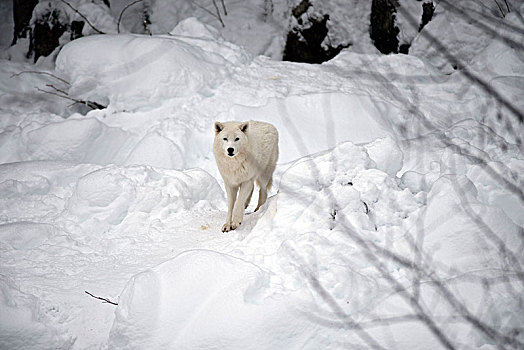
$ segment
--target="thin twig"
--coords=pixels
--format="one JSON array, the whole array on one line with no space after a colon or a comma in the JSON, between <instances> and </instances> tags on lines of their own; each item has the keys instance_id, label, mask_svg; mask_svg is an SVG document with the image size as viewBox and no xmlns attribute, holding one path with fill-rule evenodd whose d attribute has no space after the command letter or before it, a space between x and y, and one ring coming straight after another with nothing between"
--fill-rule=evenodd
<instances>
[{"instance_id":1,"label":"thin twig","mask_svg":"<svg viewBox=\"0 0 524 350\"><path fill-rule=\"evenodd\" d=\"M124 7L120 13L117 24L117 32L120 33L120 29L119 28L120 24L123 14L128 8L137 3L142 1L144 0L136 0L129 4Z\"/></svg>"},{"instance_id":2,"label":"thin twig","mask_svg":"<svg viewBox=\"0 0 524 350\"><path fill-rule=\"evenodd\" d=\"M44 90L39 88L36 88L38 91L49 94L53 95L73 101L76 103L83 104L92 109L105 109L106 107L96 102L90 101L85 101L72 98L66 94L64 96L63 92L59 93L51 91ZM60 90L53 87L55 90L60 91Z\"/></svg>"},{"instance_id":3,"label":"thin twig","mask_svg":"<svg viewBox=\"0 0 524 350\"><path fill-rule=\"evenodd\" d=\"M50 76L58 80L59 80L69 86L70 86L70 83L63 79L53 74L48 72L36 71L21 71L20 73L12 74L10 78L16 77L26 73L37 74L41 74Z\"/></svg>"},{"instance_id":4,"label":"thin twig","mask_svg":"<svg viewBox=\"0 0 524 350\"><path fill-rule=\"evenodd\" d=\"M92 297L96 299L102 300L104 303L108 303L114 305L118 305L118 303L113 302L107 298L104 298L96 296L92 294L87 291L85 291L85 293Z\"/></svg>"},{"instance_id":5,"label":"thin twig","mask_svg":"<svg viewBox=\"0 0 524 350\"><path fill-rule=\"evenodd\" d=\"M58 92L59 93L61 93L65 95L66 96L68 96L68 93L67 92L57 88L54 85L50 84L46 84L46 86L51 88Z\"/></svg>"},{"instance_id":6,"label":"thin twig","mask_svg":"<svg viewBox=\"0 0 524 350\"><path fill-rule=\"evenodd\" d=\"M78 101L66 95L63 95L55 92L49 91L44 90L39 88L36 88L38 91L49 94L64 98L71 100L75 102L77 102Z\"/></svg>"},{"instance_id":7,"label":"thin twig","mask_svg":"<svg viewBox=\"0 0 524 350\"><path fill-rule=\"evenodd\" d=\"M65 0L60 0L60 1L68 6L83 18L90 27L100 34L106 34L106 33L99 30L90 23L86 16L85 16L81 13Z\"/></svg>"}]
</instances>

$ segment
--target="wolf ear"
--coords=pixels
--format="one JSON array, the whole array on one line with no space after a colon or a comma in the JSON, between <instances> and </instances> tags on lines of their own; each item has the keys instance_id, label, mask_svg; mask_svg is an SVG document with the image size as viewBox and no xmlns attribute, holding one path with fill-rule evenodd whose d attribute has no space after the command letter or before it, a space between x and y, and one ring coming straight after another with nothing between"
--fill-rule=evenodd
<instances>
[{"instance_id":1,"label":"wolf ear","mask_svg":"<svg viewBox=\"0 0 524 350\"><path fill-rule=\"evenodd\" d=\"M247 131L249 122L245 122L243 123L242 123L239 127L241 131L245 133Z\"/></svg>"},{"instance_id":2,"label":"wolf ear","mask_svg":"<svg viewBox=\"0 0 524 350\"><path fill-rule=\"evenodd\" d=\"M216 135L217 134L220 133L223 129L223 124L219 122L215 122L214 126L215 130Z\"/></svg>"}]
</instances>

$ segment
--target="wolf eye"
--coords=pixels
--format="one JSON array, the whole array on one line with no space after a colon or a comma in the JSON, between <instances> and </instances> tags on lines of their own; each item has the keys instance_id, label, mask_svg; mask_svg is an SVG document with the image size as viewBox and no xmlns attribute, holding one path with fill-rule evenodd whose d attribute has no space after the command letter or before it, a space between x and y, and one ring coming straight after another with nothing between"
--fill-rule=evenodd
<instances>
[{"instance_id":1,"label":"wolf eye","mask_svg":"<svg viewBox=\"0 0 524 350\"><path fill-rule=\"evenodd\" d=\"M227 141L227 138L223 138L224 141Z\"/></svg>"},{"instance_id":2,"label":"wolf eye","mask_svg":"<svg viewBox=\"0 0 524 350\"><path fill-rule=\"evenodd\" d=\"M235 141L239 141L239 140L238 136L236 139L235 137Z\"/></svg>"}]
</instances>

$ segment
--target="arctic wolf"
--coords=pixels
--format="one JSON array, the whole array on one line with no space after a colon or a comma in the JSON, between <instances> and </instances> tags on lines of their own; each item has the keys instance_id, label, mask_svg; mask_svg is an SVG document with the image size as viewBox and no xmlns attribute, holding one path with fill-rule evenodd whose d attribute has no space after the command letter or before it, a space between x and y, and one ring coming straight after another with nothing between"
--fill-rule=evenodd
<instances>
[{"instance_id":1,"label":"arctic wolf","mask_svg":"<svg viewBox=\"0 0 524 350\"><path fill-rule=\"evenodd\" d=\"M255 212L264 204L267 198L267 194L272 184L272 177L278 157L278 133L275 127L268 123L256 121L246 122L215 122L215 138L213 146L213 151L219 171L224 181L228 200L228 212L226 222L222 228L223 232L234 230L241 224L245 209L249 204L252 196L255 180L260 188L258 203Z\"/></svg>"}]
</instances>

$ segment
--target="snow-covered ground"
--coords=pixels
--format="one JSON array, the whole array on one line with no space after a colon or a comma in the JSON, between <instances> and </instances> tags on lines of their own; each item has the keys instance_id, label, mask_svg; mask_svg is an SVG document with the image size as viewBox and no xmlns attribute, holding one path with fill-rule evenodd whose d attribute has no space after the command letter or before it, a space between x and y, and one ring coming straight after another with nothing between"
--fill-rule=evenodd
<instances>
[{"instance_id":1,"label":"snow-covered ground","mask_svg":"<svg viewBox=\"0 0 524 350\"><path fill-rule=\"evenodd\" d=\"M0 349L341 349L345 348L430 349L448 348L485 349L523 348L524 246L524 126L524 60L522 47L524 6L517 7L503 19L486 22L495 32L484 37L472 21L456 16L453 27L442 25L449 10L442 2L428 28L465 66L457 71L441 52L430 54L428 37L415 36L412 55L378 55L367 37L322 66L283 62L257 55L281 50L281 15L275 14L272 25L258 16L259 26L247 27L245 34L218 26L214 17L178 18L176 28L168 28L169 2L157 1L155 35L122 34L94 35L72 41L57 52L56 61L45 57L36 63L2 59L0 68ZM227 233L220 232L227 213L223 182L212 157L213 121L250 120L273 122L280 134L280 156L269 201L255 214L251 204L240 228ZM231 2L225 28L247 26L249 9L263 9L263 1ZM94 111L40 90L67 91L71 98L96 102L108 107ZM355 19L369 15L369 7L355 6ZM347 19L351 11L343 8L333 21ZM341 1L330 1L323 9L336 9ZM258 43L249 43L255 35L264 36ZM447 35L466 33L468 40ZM276 0L275 13L284 5ZM118 304L104 303L93 295ZM405 28L403 36L415 35Z\"/></svg>"}]
</instances>

